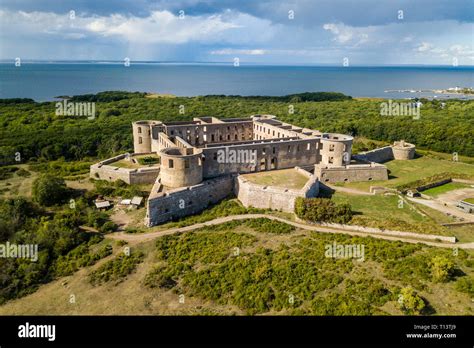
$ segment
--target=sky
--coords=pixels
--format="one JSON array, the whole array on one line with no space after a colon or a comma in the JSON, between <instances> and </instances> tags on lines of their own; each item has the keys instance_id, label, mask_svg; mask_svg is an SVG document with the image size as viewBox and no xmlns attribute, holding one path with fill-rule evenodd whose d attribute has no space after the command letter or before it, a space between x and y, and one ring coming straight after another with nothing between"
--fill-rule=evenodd
<instances>
[{"instance_id":1,"label":"sky","mask_svg":"<svg viewBox=\"0 0 474 348\"><path fill-rule=\"evenodd\" d=\"M136 61L221 62L233 62L237 57L240 63L274 64L389 65L418 64L431 65L474 65L474 0L249 0L107 0L0 0L0 59L45 60L107 60L122 61L126 58Z\"/></svg>"}]
</instances>

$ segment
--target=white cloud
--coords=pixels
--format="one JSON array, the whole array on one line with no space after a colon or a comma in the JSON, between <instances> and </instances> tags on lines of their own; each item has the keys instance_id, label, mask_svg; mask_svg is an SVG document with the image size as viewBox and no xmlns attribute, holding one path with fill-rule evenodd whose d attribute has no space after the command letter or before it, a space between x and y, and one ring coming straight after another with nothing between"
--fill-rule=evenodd
<instances>
[{"instance_id":1,"label":"white cloud","mask_svg":"<svg viewBox=\"0 0 474 348\"><path fill-rule=\"evenodd\" d=\"M86 25L85 29L89 31L106 37L115 36L132 42L145 43L184 43L192 41L207 41L215 39L215 36L224 31L235 28L239 28L239 24L223 21L221 15L201 16L185 16L182 20L178 16L166 11L154 11L147 17L126 17L122 15L114 15L106 17L94 18Z\"/></svg>"},{"instance_id":2,"label":"white cloud","mask_svg":"<svg viewBox=\"0 0 474 348\"><path fill-rule=\"evenodd\" d=\"M267 53L269 51L262 49L233 49L225 48L227 49L215 50L210 52L210 54L215 55L263 55Z\"/></svg>"},{"instance_id":3,"label":"white cloud","mask_svg":"<svg viewBox=\"0 0 474 348\"><path fill-rule=\"evenodd\" d=\"M331 32L335 36L333 40L338 42L342 44L353 42L358 45L365 43L369 40L369 32L373 31L373 27L353 27L345 25L341 23L337 24L333 23L327 23L323 25L323 29Z\"/></svg>"},{"instance_id":4,"label":"white cloud","mask_svg":"<svg viewBox=\"0 0 474 348\"><path fill-rule=\"evenodd\" d=\"M418 51L420 52L424 52L433 50L433 45L427 42L422 42L417 48Z\"/></svg>"},{"instance_id":5,"label":"white cloud","mask_svg":"<svg viewBox=\"0 0 474 348\"><path fill-rule=\"evenodd\" d=\"M180 44L192 41L199 42L212 42L219 41L222 33L232 29L242 28L243 24L239 23L239 19L249 19L241 16L232 17L228 15L225 21L221 14L202 16L186 16L182 19L167 11L153 11L146 17L127 16L115 14L107 16L86 16L76 15L74 19L69 18L69 14L59 14L47 12L19 12L0 11L0 20L5 28L13 29L12 32L34 35L44 34L49 35L55 35L75 39L87 37L113 37L135 43L167 43Z\"/></svg>"}]
</instances>

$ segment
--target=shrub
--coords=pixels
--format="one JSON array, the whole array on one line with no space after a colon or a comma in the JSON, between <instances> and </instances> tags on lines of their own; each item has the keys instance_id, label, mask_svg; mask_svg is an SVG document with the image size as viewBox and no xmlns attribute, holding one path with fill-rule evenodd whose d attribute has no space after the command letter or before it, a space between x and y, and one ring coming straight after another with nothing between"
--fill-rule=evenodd
<instances>
[{"instance_id":1,"label":"shrub","mask_svg":"<svg viewBox=\"0 0 474 348\"><path fill-rule=\"evenodd\" d=\"M166 267L161 266L157 266L151 271L147 274L144 280L144 284L149 287L152 288L158 287L167 289L171 289L176 285L176 281L172 278L172 274L167 271Z\"/></svg>"},{"instance_id":2,"label":"shrub","mask_svg":"<svg viewBox=\"0 0 474 348\"><path fill-rule=\"evenodd\" d=\"M22 168L20 168L16 173L18 176L23 177L27 177L31 176L31 173L28 171Z\"/></svg>"},{"instance_id":3,"label":"shrub","mask_svg":"<svg viewBox=\"0 0 474 348\"><path fill-rule=\"evenodd\" d=\"M99 260L108 256L112 254L112 246L109 244L104 245L95 252L90 251L91 240L86 244L82 244L69 252L68 254L59 257L56 262L54 268L54 272L57 277L70 275L77 271L79 268L93 265Z\"/></svg>"},{"instance_id":4,"label":"shrub","mask_svg":"<svg viewBox=\"0 0 474 348\"><path fill-rule=\"evenodd\" d=\"M456 290L467 293L471 296L474 296L474 282L472 278L470 277L462 277L456 281L455 286Z\"/></svg>"},{"instance_id":5,"label":"shrub","mask_svg":"<svg viewBox=\"0 0 474 348\"><path fill-rule=\"evenodd\" d=\"M134 252L128 256L124 254L119 255L114 259L105 263L98 268L94 271L89 274L89 280L92 285L98 285L106 282L115 281L119 282L123 280L127 275L131 273L136 269L137 265L143 261L144 254L141 252Z\"/></svg>"},{"instance_id":6,"label":"shrub","mask_svg":"<svg viewBox=\"0 0 474 348\"><path fill-rule=\"evenodd\" d=\"M18 167L0 167L0 180L3 180L11 178L13 175L18 169Z\"/></svg>"},{"instance_id":7,"label":"shrub","mask_svg":"<svg viewBox=\"0 0 474 348\"><path fill-rule=\"evenodd\" d=\"M323 222L342 223L340 224L348 223L351 219L353 215L350 205L346 204L342 204L338 205L329 199L325 198L306 198L298 197L295 202L295 213L299 218L313 222Z\"/></svg>"},{"instance_id":8,"label":"shrub","mask_svg":"<svg viewBox=\"0 0 474 348\"><path fill-rule=\"evenodd\" d=\"M445 257L440 256L436 256L430 261L431 270L433 281L438 282L445 282L449 281L452 277L455 270L455 265L452 261Z\"/></svg>"},{"instance_id":9,"label":"shrub","mask_svg":"<svg viewBox=\"0 0 474 348\"><path fill-rule=\"evenodd\" d=\"M424 300L410 287L406 287L401 289L398 302L401 310L406 314L412 315L416 315L420 314L423 309L425 308L426 304Z\"/></svg>"},{"instance_id":10,"label":"shrub","mask_svg":"<svg viewBox=\"0 0 474 348\"><path fill-rule=\"evenodd\" d=\"M289 233L295 230L295 227L291 225L278 221L265 218L259 218L255 219L251 219L246 222L247 226L252 227L255 231L264 233L285 234Z\"/></svg>"},{"instance_id":11,"label":"shrub","mask_svg":"<svg viewBox=\"0 0 474 348\"><path fill-rule=\"evenodd\" d=\"M44 174L38 178L33 182L32 194L33 200L40 204L47 206L51 206L55 204L61 203L64 199L67 192L67 188L63 179L48 174Z\"/></svg>"},{"instance_id":12,"label":"shrub","mask_svg":"<svg viewBox=\"0 0 474 348\"><path fill-rule=\"evenodd\" d=\"M99 229L99 231L102 233L108 233L112 232L116 230L118 226L114 223L110 221L106 221Z\"/></svg>"},{"instance_id":13,"label":"shrub","mask_svg":"<svg viewBox=\"0 0 474 348\"><path fill-rule=\"evenodd\" d=\"M147 157L138 158L137 160L139 164L144 165L149 165L159 163L159 159L157 157L149 156L145 156Z\"/></svg>"}]
</instances>

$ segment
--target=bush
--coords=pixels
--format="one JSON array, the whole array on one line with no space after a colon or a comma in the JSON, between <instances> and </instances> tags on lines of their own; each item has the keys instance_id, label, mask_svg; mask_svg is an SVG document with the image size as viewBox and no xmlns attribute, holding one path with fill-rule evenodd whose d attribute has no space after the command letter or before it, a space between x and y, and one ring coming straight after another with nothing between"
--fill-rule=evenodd
<instances>
[{"instance_id":1,"label":"bush","mask_svg":"<svg viewBox=\"0 0 474 348\"><path fill-rule=\"evenodd\" d=\"M110 221L106 221L99 229L99 232L104 233L109 233L115 231L118 227L116 224Z\"/></svg>"},{"instance_id":2,"label":"bush","mask_svg":"<svg viewBox=\"0 0 474 348\"><path fill-rule=\"evenodd\" d=\"M47 206L51 206L63 202L65 198L67 192L67 188L63 179L47 174L45 174L36 179L33 183L32 194L33 200L42 205Z\"/></svg>"},{"instance_id":3,"label":"bush","mask_svg":"<svg viewBox=\"0 0 474 348\"><path fill-rule=\"evenodd\" d=\"M157 266L151 271L147 274L144 280L144 284L149 287L152 288L158 287L167 289L171 289L176 285L176 281L172 278L172 274L166 270L166 267L161 266Z\"/></svg>"},{"instance_id":4,"label":"bush","mask_svg":"<svg viewBox=\"0 0 474 348\"><path fill-rule=\"evenodd\" d=\"M285 234L289 233L295 230L295 227L291 225L278 221L265 218L259 218L255 219L251 219L246 222L246 225L254 229L255 231L264 233Z\"/></svg>"},{"instance_id":5,"label":"bush","mask_svg":"<svg viewBox=\"0 0 474 348\"><path fill-rule=\"evenodd\" d=\"M119 282L123 280L127 275L131 273L136 269L137 265L143 261L144 254L141 252L135 252L128 255L122 254L100 266L99 268L89 274L89 280L92 285L99 285L106 282L114 281Z\"/></svg>"},{"instance_id":6,"label":"bush","mask_svg":"<svg viewBox=\"0 0 474 348\"><path fill-rule=\"evenodd\" d=\"M472 278L470 277L463 277L459 279L458 279L455 285L456 290L461 291L459 292L464 292L470 295L470 296L474 296L474 282Z\"/></svg>"},{"instance_id":7,"label":"bush","mask_svg":"<svg viewBox=\"0 0 474 348\"><path fill-rule=\"evenodd\" d=\"M455 269L455 265L452 261L445 257L440 256L436 256L430 261L431 270L433 281L438 282L445 282L449 281L452 277L454 273Z\"/></svg>"},{"instance_id":8,"label":"bush","mask_svg":"<svg viewBox=\"0 0 474 348\"><path fill-rule=\"evenodd\" d=\"M401 310L406 314L412 315L416 315L420 314L427 304L425 302L412 288L409 287L401 289L399 298L398 302Z\"/></svg>"},{"instance_id":9,"label":"bush","mask_svg":"<svg viewBox=\"0 0 474 348\"><path fill-rule=\"evenodd\" d=\"M55 276L59 277L64 276L70 275L77 271L79 268L93 265L99 260L107 256L111 255L113 250L111 245L109 244L104 245L94 252L90 251L90 246L93 242L92 238L87 244L82 244L71 251L67 254L58 258L55 264L54 269Z\"/></svg>"},{"instance_id":10,"label":"bush","mask_svg":"<svg viewBox=\"0 0 474 348\"><path fill-rule=\"evenodd\" d=\"M20 168L16 173L18 176L23 177L27 177L31 176L31 173L28 171L22 168Z\"/></svg>"},{"instance_id":11,"label":"bush","mask_svg":"<svg viewBox=\"0 0 474 348\"><path fill-rule=\"evenodd\" d=\"M13 173L15 173L18 169L18 167L0 167L0 180L4 180L13 177Z\"/></svg>"},{"instance_id":12,"label":"bush","mask_svg":"<svg viewBox=\"0 0 474 348\"><path fill-rule=\"evenodd\" d=\"M328 222L345 224L351 220L353 215L350 205L346 204L338 205L329 199L325 198L306 198L298 197L295 202L295 214L302 219L313 222Z\"/></svg>"},{"instance_id":13,"label":"bush","mask_svg":"<svg viewBox=\"0 0 474 348\"><path fill-rule=\"evenodd\" d=\"M144 165L149 165L159 163L159 158L151 156L145 156L147 157L138 158L137 160L139 164Z\"/></svg>"}]
</instances>

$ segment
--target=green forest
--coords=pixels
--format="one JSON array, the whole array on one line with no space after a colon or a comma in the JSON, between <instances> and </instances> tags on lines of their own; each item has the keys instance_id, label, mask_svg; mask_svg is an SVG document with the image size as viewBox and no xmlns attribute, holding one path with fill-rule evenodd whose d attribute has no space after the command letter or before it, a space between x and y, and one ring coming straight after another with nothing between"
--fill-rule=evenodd
<instances>
[{"instance_id":1,"label":"green forest","mask_svg":"<svg viewBox=\"0 0 474 348\"><path fill-rule=\"evenodd\" d=\"M38 103L28 99L0 99L0 159L2 164L30 161L49 161L63 158L67 160L83 160L89 158L104 158L125 151L132 151L132 141L131 122L143 119L152 119L164 121L186 121L198 116L235 117L245 117L260 113L273 114L283 121L297 125L323 131L344 133L387 142L403 139L416 144L418 148L448 153L456 152L461 155L474 156L474 101L450 100L443 108L439 101L424 100L419 119L406 116L380 116L381 100L360 99L356 100L338 93L309 93L280 97L203 96L191 97L151 97L143 93L103 92L98 94L72 97L69 101L96 102L96 118L56 115L55 101Z\"/></svg>"}]
</instances>

